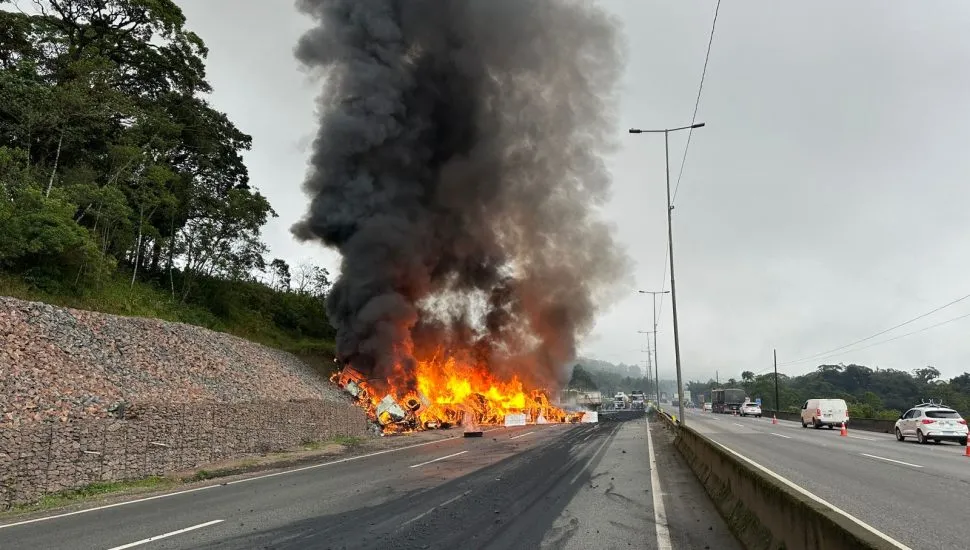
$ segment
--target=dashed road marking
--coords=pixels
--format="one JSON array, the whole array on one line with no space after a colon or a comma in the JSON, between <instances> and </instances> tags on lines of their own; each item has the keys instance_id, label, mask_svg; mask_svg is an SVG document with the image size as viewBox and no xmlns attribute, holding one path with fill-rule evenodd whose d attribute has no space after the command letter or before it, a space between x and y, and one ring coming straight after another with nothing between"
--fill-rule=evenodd
<instances>
[{"instance_id":1,"label":"dashed road marking","mask_svg":"<svg viewBox=\"0 0 970 550\"><path fill-rule=\"evenodd\" d=\"M879 456L865 453L860 453L860 455L871 458L885 461L898 464L912 467L917 468L923 468L923 466L897 460Z\"/></svg>"},{"instance_id":2,"label":"dashed road marking","mask_svg":"<svg viewBox=\"0 0 970 550\"><path fill-rule=\"evenodd\" d=\"M436 440L349 457L333 461L290 469L216 484L209 485L142 498L74 511L66 513L47 516L6 524L0 524L0 529L56 519L139 503L223 487L229 485L235 485L268 478L286 475L308 470L320 468L343 463L435 444L458 439L459 435Z\"/></svg>"},{"instance_id":3,"label":"dashed road marking","mask_svg":"<svg viewBox=\"0 0 970 550\"><path fill-rule=\"evenodd\" d=\"M437 509L448 505L466 496L473 491L469 490L443 502L431 508L408 521L404 522L401 526L402 527L420 519L424 517L432 512Z\"/></svg>"},{"instance_id":4,"label":"dashed road marking","mask_svg":"<svg viewBox=\"0 0 970 550\"><path fill-rule=\"evenodd\" d=\"M467 453L469 451L465 450L449 455L430 460L419 464L411 465L410 468L415 468L423 466L440 461L444 460Z\"/></svg>"},{"instance_id":5,"label":"dashed road marking","mask_svg":"<svg viewBox=\"0 0 970 550\"><path fill-rule=\"evenodd\" d=\"M217 524L222 522L225 520L219 519L178 530L163 534L154 536L130 543L114 547L108 550L123 550L146 544L152 542L188 532Z\"/></svg>"}]
</instances>

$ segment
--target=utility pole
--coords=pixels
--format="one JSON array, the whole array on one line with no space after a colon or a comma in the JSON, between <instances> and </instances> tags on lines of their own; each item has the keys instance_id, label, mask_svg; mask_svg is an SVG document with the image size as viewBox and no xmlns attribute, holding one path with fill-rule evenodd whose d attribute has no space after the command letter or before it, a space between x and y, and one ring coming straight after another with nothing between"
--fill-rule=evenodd
<instances>
[{"instance_id":1,"label":"utility pole","mask_svg":"<svg viewBox=\"0 0 970 550\"><path fill-rule=\"evenodd\" d=\"M650 339L648 335L647 342L646 359L644 362L646 369L646 378L648 382L652 380L652 359L650 347Z\"/></svg>"},{"instance_id":2,"label":"utility pole","mask_svg":"<svg viewBox=\"0 0 970 550\"><path fill-rule=\"evenodd\" d=\"M670 285L676 368L677 382L679 422L685 426L682 375L676 293L674 267L674 253L672 231L672 215L673 209L670 185L669 154L669 132L704 127L704 122L682 127L660 130L651 130L629 129L630 134L651 133L663 133L665 141L665 154L666 176L668 234L668 249L670 276Z\"/></svg>"},{"instance_id":3,"label":"utility pole","mask_svg":"<svg viewBox=\"0 0 970 550\"><path fill-rule=\"evenodd\" d=\"M719 380L719 372L720 371L716 370L716 386L720 387Z\"/></svg>"},{"instance_id":4,"label":"utility pole","mask_svg":"<svg viewBox=\"0 0 970 550\"><path fill-rule=\"evenodd\" d=\"M656 330L652 331L638 331L639 334L643 334L647 335L647 349L645 350L641 349L642 353L644 350L647 354L647 359L650 360L651 359L650 340L650 335L653 334L654 336L654 342L656 338ZM652 377L651 368L655 363L656 346L654 346L654 363L647 362L647 378L649 381ZM659 408L659 393L657 402Z\"/></svg>"},{"instance_id":5,"label":"utility pole","mask_svg":"<svg viewBox=\"0 0 970 550\"><path fill-rule=\"evenodd\" d=\"M656 398L657 407L659 408L660 404L659 366L657 354L657 325L658 327L657 317L656 298L658 294L667 294L671 291L649 291L639 290L639 294L650 294L652 297L653 332L654 342L653 351L654 359L653 363L654 367Z\"/></svg>"},{"instance_id":6,"label":"utility pole","mask_svg":"<svg viewBox=\"0 0 970 550\"><path fill-rule=\"evenodd\" d=\"M778 384L777 356L777 350L773 349L774 368L775 388L775 408L776 412L780 412L780 406Z\"/></svg>"}]
</instances>

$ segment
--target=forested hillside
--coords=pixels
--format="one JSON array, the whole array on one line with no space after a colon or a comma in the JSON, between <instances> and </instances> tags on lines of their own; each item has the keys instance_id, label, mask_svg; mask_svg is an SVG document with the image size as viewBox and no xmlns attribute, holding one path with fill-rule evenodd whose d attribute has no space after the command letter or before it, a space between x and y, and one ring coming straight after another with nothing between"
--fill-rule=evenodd
<instances>
[{"instance_id":1,"label":"forested hillside","mask_svg":"<svg viewBox=\"0 0 970 550\"><path fill-rule=\"evenodd\" d=\"M0 1L0 294L119 314L154 316L202 325L296 351L332 349L332 333L322 304L329 285L328 272L314 265L292 267L279 259L271 260L260 230L274 212L266 198L250 183L243 157L252 139L209 103L205 61L207 50L202 38L191 31L180 8L170 0L41 0L19 4Z\"/></svg>"},{"instance_id":2,"label":"forested hillside","mask_svg":"<svg viewBox=\"0 0 970 550\"><path fill-rule=\"evenodd\" d=\"M572 389L587 390L600 390L611 395L618 391L629 392L635 390L642 390L650 396L654 394L656 385L655 381L647 378L643 368L637 365L615 364L602 360L580 357L573 367L568 387ZM660 379L660 388L662 392L667 392L673 395L676 391L676 380Z\"/></svg>"},{"instance_id":3,"label":"forested hillside","mask_svg":"<svg viewBox=\"0 0 970 550\"><path fill-rule=\"evenodd\" d=\"M893 419L915 404L927 400L942 401L970 418L970 372L946 381L940 378L940 373L935 367L925 367L909 372L890 369L873 369L859 365L821 365L814 371L800 376L790 377L779 373L778 395L783 410L798 410L803 402L810 398L844 398L850 405L850 416ZM741 387L753 398L761 397L766 408L775 408L775 379L773 373L757 375L750 371L744 371L741 379L721 380L721 387ZM694 395L708 392L716 385L714 379L707 382L690 382L688 387Z\"/></svg>"}]
</instances>

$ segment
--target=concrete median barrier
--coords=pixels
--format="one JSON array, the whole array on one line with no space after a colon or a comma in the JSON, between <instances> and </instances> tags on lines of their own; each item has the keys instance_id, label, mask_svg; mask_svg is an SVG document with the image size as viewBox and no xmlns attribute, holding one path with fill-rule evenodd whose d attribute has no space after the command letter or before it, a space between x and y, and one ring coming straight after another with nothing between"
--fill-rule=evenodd
<instances>
[{"instance_id":1,"label":"concrete median barrier","mask_svg":"<svg viewBox=\"0 0 970 550\"><path fill-rule=\"evenodd\" d=\"M853 517L753 462L688 427L675 425L668 418L665 423L677 431L675 446L702 483L718 509L742 544L750 550L858 550L907 549L903 545L885 536Z\"/></svg>"}]
</instances>

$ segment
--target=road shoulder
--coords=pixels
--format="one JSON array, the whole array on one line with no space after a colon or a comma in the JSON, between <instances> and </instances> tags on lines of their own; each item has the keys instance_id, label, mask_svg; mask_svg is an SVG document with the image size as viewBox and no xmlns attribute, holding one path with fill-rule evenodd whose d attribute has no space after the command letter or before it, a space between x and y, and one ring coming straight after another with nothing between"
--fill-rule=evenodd
<instances>
[{"instance_id":1,"label":"road shoulder","mask_svg":"<svg viewBox=\"0 0 970 550\"><path fill-rule=\"evenodd\" d=\"M650 424L664 499L671 542L673 549L738 550L742 548L730 530L701 483L689 467L674 445L674 435L672 431L663 427L658 421Z\"/></svg>"},{"instance_id":2,"label":"road shoulder","mask_svg":"<svg viewBox=\"0 0 970 550\"><path fill-rule=\"evenodd\" d=\"M631 539L641 541L637 548L658 548L656 517L653 501L647 431L651 433L670 541L674 549L697 549L742 550L699 482L684 462L673 445L673 435L659 424L641 419L622 423L616 434L604 449L588 480L574 495L543 540L541 549L584 550L588 548L614 548L629 547Z\"/></svg>"}]
</instances>

